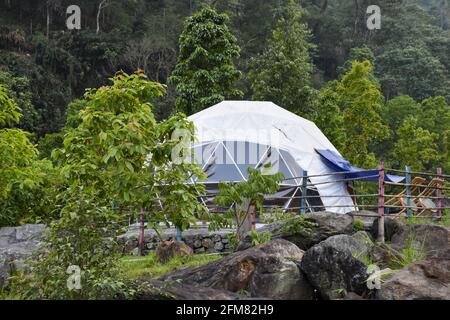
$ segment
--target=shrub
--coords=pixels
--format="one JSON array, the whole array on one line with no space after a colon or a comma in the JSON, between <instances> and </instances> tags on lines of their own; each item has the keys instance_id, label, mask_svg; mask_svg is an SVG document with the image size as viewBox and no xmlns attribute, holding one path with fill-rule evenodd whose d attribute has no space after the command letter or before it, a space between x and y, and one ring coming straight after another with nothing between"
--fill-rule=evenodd
<instances>
[{"instance_id":1,"label":"shrub","mask_svg":"<svg viewBox=\"0 0 450 320\"><path fill-rule=\"evenodd\" d=\"M356 218L354 222L354 224L353 228L355 232L360 231L364 231L365 229L364 225L361 219Z\"/></svg>"}]
</instances>

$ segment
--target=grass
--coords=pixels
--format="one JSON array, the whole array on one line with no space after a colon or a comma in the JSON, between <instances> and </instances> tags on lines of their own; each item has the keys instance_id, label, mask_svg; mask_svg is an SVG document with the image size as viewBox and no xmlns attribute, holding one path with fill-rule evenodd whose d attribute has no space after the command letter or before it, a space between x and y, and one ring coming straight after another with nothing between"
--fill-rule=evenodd
<instances>
[{"instance_id":1,"label":"grass","mask_svg":"<svg viewBox=\"0 0 450 320\"><path fill-rule=\"evenodd\" d=\"M373 259L368 252L358 253L352 252L352 256L356 259L362 262L364 265L369 266L376 263Z\"/></svg>"},{"instance_id":2,"label":"grass","mask_svg":"<svg viewBox=\"0 0 450 320\"><path fill-rule=\"evenodd\" d=\"M122 258L121 261L122 269L126 278L133 280L143 276L158 277L168 273L172 271L186 268L200 266L208 264L220 259L222 256L219 254L196 254L192 256L182 257L176 257L164 264L157 261L156 254L153 252L148 255L143 257L135 257L127 256Z\"/></svg>"},{"instance_id":3,"label":"grass","mask_svg":"<svg viewBox=\"0 0 450 320\"><path fill-rule=\"evenodd\" d=\"M402 218L402 222L406 224L419 224L430 223L444 227L450 227L450 215L449 210L445 210L441 220L435 220L430 218L426 218L418 216L412 216L409 218L406 217Z\"/></svg>"},{"instance_id":4,"label":"grass","mask_svg":"<svg viewBox=\"0 0 450 320\"><path fill-rule=\"evenodd\" d=\"M424 249L424 241L418 248L415 244L414 238L410 238L412 239L408 239L407 245L400 253L400 257L394 257L391 262L391 267L394 269L400 269L411 264L415 262L420 261L426 258L426 252Z\"/></svg>"}]
</instances>

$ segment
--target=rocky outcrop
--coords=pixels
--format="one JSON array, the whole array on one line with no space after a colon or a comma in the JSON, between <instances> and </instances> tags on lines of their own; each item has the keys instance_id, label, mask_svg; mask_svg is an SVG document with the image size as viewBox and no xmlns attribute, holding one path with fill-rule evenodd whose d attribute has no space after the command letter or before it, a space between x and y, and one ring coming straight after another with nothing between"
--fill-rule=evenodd
<instances>
[{"instance_id":1,"label":"rocky outcrop","mask_svg":"<svg viewBox=\"0 0 450 320\"><path fill-rule=\"evenodd\" d=\"M133 297L134 300L244 300L249 299L248 297L235 293L229 291L193 285L189 285L172 281L161 281L153 279L140 279L136 286L138 288L136 293Z\"/></svg>"},{"instance_id":2,"label":"rocky outcrop","mask_svg":"<svg viewBox=\"0 0 450 320\"><path fill-rule=\"evenodd\" d=\"M282 239L276 239L252 248L229 255L209 265L177 271L164 276L160 280L169 281L179 281L185 285L196 285L234 292L246 292L252 297L263 297L275 299L312 299L312 290L299 269L296 262L302 259L304 252L295 245Z\"/></svg>"},{"instance_id":3,"label":"rocky outcrop","mask_svg":"<svg viewBox=\"0 0 450 320\"><path fill-rule=\"evenodd\" d=\"M400 251L407 247L412 246L419 250L423 250L427 255L431 255L437 251L449 248L449 244L448 240L450 236L450 232L446 228L429 223L424 224L416 224L404 226L391 237L391 246L398 251Z\"/></svg>"},{"instance_id":4,"label":"rocky outcrop","mask_svg":"<svg viewBox=\"0 0 450 320\"><path fill-rule=\"evenodd\" d=\"M309 249L314 245L332 236L342 234L351 234L353 231L353 218L349 215L339 214L327 212L321 212L317 213L312 213L303 215L305 220L314 224L310 233L302 232L294 232L288 230L296 228L287 228L296 218L285 221L281 221L269 224L257 230L259 233L268 232L272 234L272 239L282 238L296 244L300 249L305 250ZM245 249L251 246L251 239L248 235L240 246L240 250Z\"/></svg>"},{"instance_id":5,"label":"rocky outcrop","mask_svg":"<svg viewBox=\"0 0 450 320\"><path fill-rule=\"evenodd\" d=\"M182 241L190 247L196 253L224 253L232 251L232 249L228 240L228 235L234 232L233 230L228 230L228 229L211 232L206 228L200 227L187 230L182 233ZM175 239L176 235L176 230L172 228L162 230L161 239L153 229L146 229L144 233L144 254L154 251L165 241L169 241ZM124 254L129 254L138 248L138 244L139 230L133 227L130 231L118 237L118 243L122 246Z\"/></svg>"},{"instance_id":6,"label":"rocky outcrop","mask_svg":"<svg viewBox=\"0 0 450 320\"><path fill-rule=\"evenodd\" d=\"M159 262L164 263L168 262L171 259L175 257L188 256L193 255L193 251L191 247L187 246L185 243L178 241L170 240L172 241L165 241L157 248L156 252L156 256Z\"/></svg>"},{"instance_id":7,"label":"rocky outcrop","mask_svg":"<svg viewBox=\"0 0 450 320\"><path fill-rule=\"evenodd\" d=\"M384 300L428 300L435 299L450 300L450 248L436 252L429 258L423 261L414 263L398 271L381 285L381 289L377 291L376 298Z\"/></svg>"},{"instance_id":8,"label":"rocky outcrop","mask_svg":"<svg viewBox=\"0 0 450 320\"><path fill-rule=\"evenodd\" d=\"M25 267L24 262L26 258L30 257L34 250L42 243L47 229L45 225L25 225L18 227L10 227L0 228L0 288L6 285L11 274L16 270L23 270Z\"/></svg>"},{"instance_id":9,"label":"rocky outcrop","mask_svg":"<svg viewBox=\"0 0 450 320\"><path fill-rule=\"evenodd\" d=\"M338 250L331 244L324 241L314 246L305 252L300 265L308 280L314 288L318 290L323 299L338 299L342 297L342 292L353 292L358 295L362 296L366 293L367 289L366 281L367 277L367 267L360 261L353 257L349 250Z\"/></svg>"}]
</instances>

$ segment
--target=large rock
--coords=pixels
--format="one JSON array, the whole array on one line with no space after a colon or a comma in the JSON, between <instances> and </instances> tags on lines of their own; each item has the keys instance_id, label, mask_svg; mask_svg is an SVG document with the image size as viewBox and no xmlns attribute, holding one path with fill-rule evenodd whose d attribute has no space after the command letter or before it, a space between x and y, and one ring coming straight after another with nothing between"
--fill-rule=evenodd
<instances>
[{"instance_id":1,"label":"large rock","mask_svg":"<svg viewBox=\"0 0 450 320\"><path fill-rule=\"evenodd\" d=\"M353 236L345 235L337 235L329 238L323 241L323 243L331 246L340 251L347 251L351 253L355 257L361 256L367 254L370 248L362 241L358 240Z\"/></svg>"},{"instance_id":2,"label":"large rock","mask_svg":"<svg viewBox=\"0 0 450 320\"><path fill-rule=\"evenodd\" d=\"M42 244L47 228L45 225L25 225L18 227L10 227L0 228L0 288L8 284L8 279L15 270L22 270L26 267L24 263L26 258L30 257L35 249Z\"/></svg>"},{"instance_id":3,"label":"large rock","mask_svg":"<svg viewBox=\"0 0 450 320\"><path fill-rule=\"evenodd\" d=\"M194 255L193 249L184 243L185 242L170 240L172 241L165 241L157 248L156 253L157 258L159 262L164 263L168 262L171 259L175 257L188 256Z\"/></svg>"},{"instance_id":4,"label":"large rock","mask_svg":"<svg viewBox=\"0 0 450 320\"><path fill-rule=\"evenodd\" d=\"M369 255L372 260L374 264L381 268L389 268L398 261L402 260L402 254L387 244L383 243L377 243L370 249Z\"/></svg>"},{"instance_id":5,"label":"large rock","mask_svg":"<svg viewBox=\"0 0 450 320\"><path fill-rule=\"evenodd\" d=\"M428 224L416 224L404 226L404 227L392 236L391 245L396 250L400 251L407 247L412 246L419 250L423 250L428 256L440 250L449 248L449 239L450 233L446 228L437 225L426 223Z\"/></svg>"},{"instance_id":6,"label":"large rock","mask_svg":"<svg viewBox=\"0 0 450 320\"><path fill-rule=\"evenodd\" d=\"M405 226L397 219L392 218L388 217L384 217L384 227L385 241L391 241L392 237L397 233L401 231ZM378 230L379 218L376 218L374 221L370 232L373 238L376 239L378 238Z\"/></svg>"},{"instance_id":7,"label":"large rock","mask_svg":"<svg viewBox=\"0 0 450 320\"><path fill-rule=\"evenodd\" d=\"M305 220L315 224L310 233L289 231L288 226L298 217L285 221L280 221L266 225L258 230L259 233L266 232L270 232L272 235L272 239L282 238L296 244L300 249L305 250L309 249L314 245L332 236L342 234L351 234L353 231L353 219L350 215L327 212L321 212L315 213L306 214L303 216ZM248 235L238 249L239 250L245 249L251 246L251 239Z\"/></svg>"},{"instance_id":8,"label":"large rock","mask_svg":"<svg viewBox=\"0 0 450 320\"><path fill-rule=\"evenodd\" d=\"M161 281L153 279L140 279L137 285L138 289L132 300L245 300L249 298L229 291L193 285L189 285L172 281Z\"/></svg>"},{"instance_id":9,"label":"large rock","mask_svg":"<svg viewBox=\"0 0 450 320\"><path fill-rule=\"evenodd\" d=\"M331 244L324 241L307 250L303 257L300 265L307 278L314 288L319 291L323 299L339 299L342 295L341 291L349 292L353 292L361 296L365 294L367 290L366 280L368 275L366 274L367 268L362 262L353 257L349 250L338 250Z\"/></svg>"},{"instance_id":10,"label":"large rock","mask_svg":"<svg viewBox=\"0 0 450 320\"><path fill-rule=\"evenodd\" d=\"M414 263L397 272L387 280L381 284L381 289L377 291L376 298L384 300L428 300L435 299L450 300L450 248L436 253L426 260Z\"/></svg>"},{"instance_id":11,"label":"large rock","mask_svg":"<svg viewBox=\"0 0 450 320\"><path fill-rule=\"evenodd\" d=\"M252 248L229 255L209 265L176 271L165 276L161 280L178 280L187 285L196 285L234 292L247 292L252 297L263 297L275 299L311 299L313 294L310 286L299 269L296 262L302 259L304 252L295 245L283 239L276 239Z\"/></svg>"}]
</instances>

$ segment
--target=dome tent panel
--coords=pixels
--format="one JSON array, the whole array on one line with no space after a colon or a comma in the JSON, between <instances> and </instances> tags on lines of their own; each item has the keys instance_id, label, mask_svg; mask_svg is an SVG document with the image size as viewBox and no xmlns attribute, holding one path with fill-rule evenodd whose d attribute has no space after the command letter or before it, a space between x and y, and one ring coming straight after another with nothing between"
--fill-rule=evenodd
<instances>
[{"instance_id":1,"label":"dome tent panel","mask_svg":"<svg viewBox=\"0 0 450 320\"><path fill-rule=\"evenodd\" d=\"M202 143L210 143L222 141L240 142L240 141L269 146L274 150L281 150L280 157L284 162L290 175L301 175L302 169L306 170L310 176L331 173L331 169L323 163L321 157L315 150L320 149L328 149L340 154L337 150L314 123L296 115L270 102L234 101L224 101L187 118L195 125L197 139ZM356 209L347 190L346 184L337 180L342 179L339 175L333 176L310 177L311 184L318 184L316 189L326 210L341 213L345 213ZM236 163L240 170L248 163ZM326 197L332 195L340 195L343 197ZM324 182L332 183L321 184Z\"/></svg>"}]
</instances>

